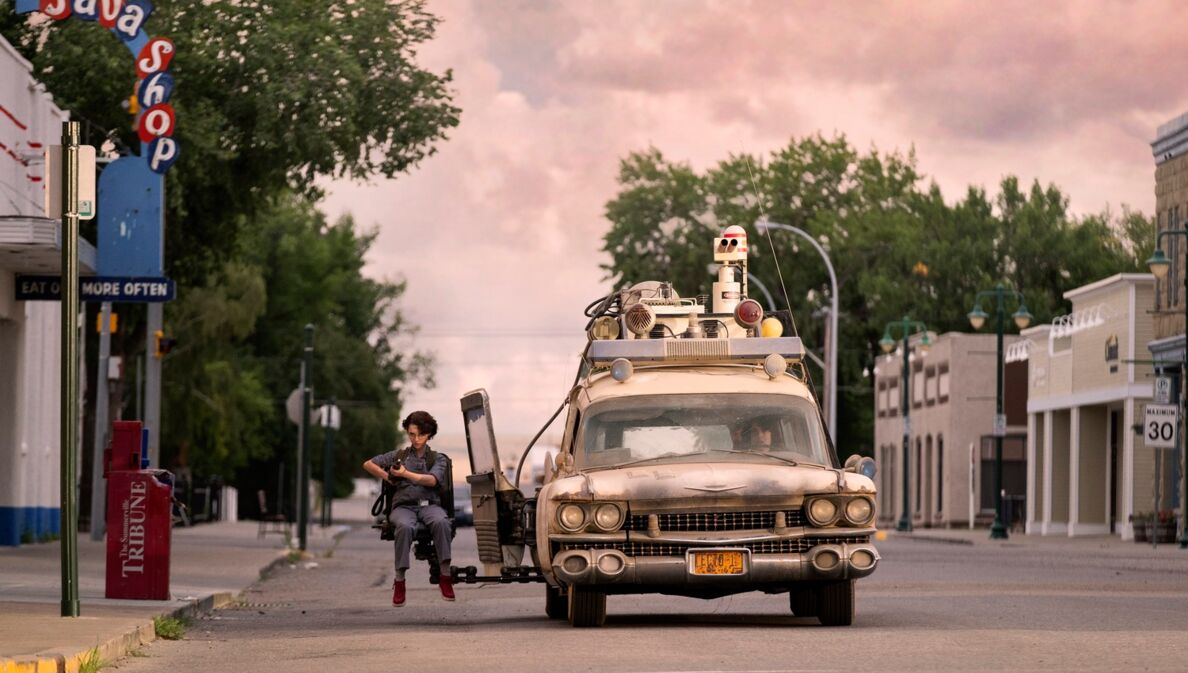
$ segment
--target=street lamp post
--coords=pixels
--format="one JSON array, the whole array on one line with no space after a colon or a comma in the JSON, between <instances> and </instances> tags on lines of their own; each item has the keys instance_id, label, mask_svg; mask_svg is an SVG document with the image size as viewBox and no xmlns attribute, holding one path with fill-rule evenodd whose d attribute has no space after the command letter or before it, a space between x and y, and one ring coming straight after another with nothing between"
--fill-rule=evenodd
<instances>
[{"instance_id":1,"label":"street lamp post","mask_svg":"<svg viewBox=\"0 0 1188 673\"><path fill-rule=\"evenodd\" d=\"M902 532L912 532L909 491L910 437L911 432L909 384L910 380L910 337L914 334L923 333L919 346L922 353L927 351L931 344L925 324L905 316L901 320L887 323L883 337L879 343L884 353L890 354L896 346L896 341L892 336L893 328L898 327L902 334L902 355L903 359L902 380L903 452L903 464L902 494L903 510L896 529Z\"/></svg>"},{"instance_id":2,"label":"street lamp post","mask_svg":"<svg viewBox=\"0 0 1188 673\"><path fill-rule=\"evenodd\" d=\"M808 241L820 255L826 266L831 281L831 305L827 366L828 390L827 401L828 415L827 420L830 437L836 445L837 438L836 431L837 366L837 329L839 297L837 280L833 265L822 246L806 232L799 228L789 225L773 222L763 218L755 222L756 229L762 234L768 227L788 231L798 235Z\"/></svg>"},{"instance_id":3,"label":"street lamp post","mask_svg":"<svg viewBox=\"0 0 1188 673\"><path fill-rule=\"evenodd\" d=\"M1185 389L1188 388L1188 273L1184 273L1185 296L1182 300L1185 312L1185 340L1183 360L1181 370L1180 430L1178 440L1180 444L1180 482L1179 545L1181 549L1188 549L1188 445L1183 436L1185 428L1184 421L1185 414L1188 410L1188 396ZM1170 261L1162 250L1161 241L1166 236L1172 235L1183 236L1188 240L1188 218L1182 224L1182 229L1169 229L1158 234L1155 253L1147 262L1150 270L1160 281L1166 281L1170 265Z\"/></svg>"},{"instance_id":4,"label":"street lamp post","mask_svg":"<svg viewBox=\"0 0 1188 673\"><path fill-rule=\"evenodd\" d=\"M1014 298L1018 303L1018 310L1011 316L1020 330L1024 329L1030 324L1032 316L1026 309L1022 294L999 283L993 290L981 291L976 296L974 309L967 315L974 330L980 329L988 316L982 309L981 302L983 296L993 298L995 302L995 319L997 342L996 371L996 413L993 429L995 440L994 492L995 498L995 518L991 527L991 539L1005 539L1009 537L1003 516L1002 457L1006 423L1003 411L1004 337L1005 301L1009 298Z\"/></svg>"}]
</instances>

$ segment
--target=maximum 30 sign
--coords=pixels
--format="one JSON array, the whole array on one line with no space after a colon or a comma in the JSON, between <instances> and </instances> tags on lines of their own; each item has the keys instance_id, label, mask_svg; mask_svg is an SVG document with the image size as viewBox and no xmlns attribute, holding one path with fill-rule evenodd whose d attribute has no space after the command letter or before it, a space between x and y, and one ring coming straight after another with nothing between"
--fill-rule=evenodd
<instances>
[{"instance_id":1,"label":"maximum 30 sign","mask_svg":"<svg viewBox=\"0 0 1188 673\"><path fill-rule=\"evenodd\" d=\"M1145 409L1144 436L1146 446L1152 447L1172 448L1176 446L1177 410L1177 405L1168 405L1148 404Z\"/></svg>"}]
</instances>

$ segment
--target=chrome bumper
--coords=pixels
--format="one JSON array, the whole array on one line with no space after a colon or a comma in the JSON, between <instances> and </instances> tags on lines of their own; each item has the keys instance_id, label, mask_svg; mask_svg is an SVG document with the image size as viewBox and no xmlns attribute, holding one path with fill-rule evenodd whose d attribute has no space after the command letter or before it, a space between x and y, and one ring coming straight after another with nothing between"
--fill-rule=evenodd
<instances>
[{"instance_id":1,"label":"chrome bumper","mask_svg":"<svg viewBox=\"0 0 1188 673\"><path fill-rule=\"evenodd\" d=\"M661 585L696 584L773 584L802 581L857 579L872 574L881 557L871 543L817 544L804 553L753 553L746 549L729 548L745 554L743 572L731 575L707 575L693 573L689 556L692 552L726 549L709 547L690 550L681 556L630 557L616 549L573 549L560 552L552 559L552 571L558 579L567 584L590 585L656 584Z\"/></svg>"}]
</instances>

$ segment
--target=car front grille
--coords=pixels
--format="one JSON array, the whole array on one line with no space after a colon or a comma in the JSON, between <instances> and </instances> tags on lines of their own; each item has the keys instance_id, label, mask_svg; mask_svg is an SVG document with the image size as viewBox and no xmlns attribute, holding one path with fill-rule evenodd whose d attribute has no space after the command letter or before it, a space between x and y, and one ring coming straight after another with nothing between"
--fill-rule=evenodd
<instances>
[{"instance_id":1,"label":"car front grille","mask_svg":"<svg viewBox=\"0 0 1188 673\"><path fill-rule=\"evenodd\" d=\"M807 537L729 545L713 548L745 548L756 554L774 554L803 553L819 544L869 543L870 536L853 536L851 537ZM631 557L684 556L688 550L702 547L683 544L625 542L627 543L585 543L564 545L563 549L616 549Z\"/></svg>"},{"instance_id":2,"label":"car front grille","mask_svg":"<svg viewBox=\"0 0 1188 673\"><path fill-rule=\"evenodd\" d=\"M663 532L707 532L764 529L771 529L775 527L776 511L742 511L736 512L681 513L668 513L658 514L659 530ZM637 514L629 517L625 530L646 532L648 527L648 514ZM785 527L801 527L805 525L803 511L799 509L785 511Z\"/></svg>"}]
</instances>

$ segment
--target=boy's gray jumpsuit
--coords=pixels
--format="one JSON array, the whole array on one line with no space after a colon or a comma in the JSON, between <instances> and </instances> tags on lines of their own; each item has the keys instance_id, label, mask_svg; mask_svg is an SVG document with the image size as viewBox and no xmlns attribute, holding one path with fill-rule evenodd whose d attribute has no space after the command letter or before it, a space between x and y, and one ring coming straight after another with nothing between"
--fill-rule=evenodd
<instances>
[{"instance_id":1,"label":"boy's gray jumpsuit","mask_svg":"<svg viewBox=\"0 0 1188 673\"><path fill-rule=\"evenodd\" d=\"M425 524L432 535L439 561L443 564L451 560L451 542L448 516L442 507L436 487L428 487L415 484L405 479L393 479L396 489L393 498L393 507L390 518L395 527L395 569L406 570L410 565L410 549L414 540L418 520ZM446 462L438 453L433 465L426 466L424 456L418 456L414 449L409 449L403 466L411 472L434 475L439 485L445 480ZM394 450L371 458L373 463L386 471L394 465L398 451Z\"/></svg>"}]
</instances>

